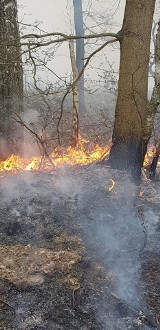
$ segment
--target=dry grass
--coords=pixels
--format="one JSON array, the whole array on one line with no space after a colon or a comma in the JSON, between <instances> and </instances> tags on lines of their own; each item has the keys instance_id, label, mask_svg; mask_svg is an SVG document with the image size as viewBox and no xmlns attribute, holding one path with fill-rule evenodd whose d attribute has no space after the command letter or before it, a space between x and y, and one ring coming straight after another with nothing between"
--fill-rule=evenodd
<instances>
[{"instance_id":1,"label":"dry grass","mask_svg":"<svg viewBox=\"0 0 160 330\"><path fill-rule=\"evenodd\" d=\"M59 251L52 250L44 248L39 248L29 245L12 245L0 246L0 277L8 280L18 286L30 284L31 285L36 285L44 283L45 275L52 275L54 272L59 271L65 274L66 279L71 269L81 258L82 251L83 249L81 240L75 237L69 236L63 234L63 235L56 239L58 244L63 240L68 242L73 241L78 243L76 249L58 250Z\"/></svg>"}]
</instances>

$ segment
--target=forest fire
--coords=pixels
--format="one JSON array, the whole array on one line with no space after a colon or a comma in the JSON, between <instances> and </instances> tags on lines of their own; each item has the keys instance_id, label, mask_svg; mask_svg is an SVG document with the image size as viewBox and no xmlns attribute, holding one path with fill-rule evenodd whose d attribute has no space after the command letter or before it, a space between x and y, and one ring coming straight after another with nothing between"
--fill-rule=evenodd
<instances>
[{"instance_id":1,"label":"forest fire","mask_svg":"<svg viewBox=\"0 0 160 330\"><path fill-rule=\"evenodd\" d=\"M57 147L53 152L48 155L28 158L23 158L13 154L6 160L0 162L0 172L12 172L16 173L17 172L22 171L41 170L39 169L47 170L61 167L65 165L73 166L76 165L84 165L89 164L96 161L100 159L105 155L107 158L108 154L109 156L110 146L108 145L104 147L101 147L97 144L90 143L86 140L79 136L78 142L75 148L70 146L66 148L61 147Z\"/></svg>"},{"instance_id":2,"label":"forest fire","mask_svg":"<svg viewBox=\"0 0 160 330\"><path fill-rule=\"evenodd\" d=\"M149 166L152 160L156 153L156 147L152 145L152 146L149 147L144 160L144 164L143 164L145 168ZM160 159L157 164L157 168L158 167L160 166Z\"/></svg>"},{"instance_id":3,"label":"forest fire","mask_svg":"<svg viewBox=\"0 0 160 330\"><path fill-rule=\"evenodd\" d=\"M48 155L32 157L28 158L24 157L20 157L16 155L12 154L9 158L4 161L0 161L0 172L11 172L16 173L20 171L36 171L41 169L45 170L49 170L54 168L58 168L62 167L66 165L72 166L77 165L86 165L97 161L105 157L106 159L109 155L111 143L109 140L109 144L103 147L88 141L79 136L78 142L76 147L72 147L70 146L66 148L60 147L55 148L53 152ZM150 147L146 155L144 163L144 167L148 166L152 159L154 154L154 147ZM160 162L157 164L160 165Z\"/></svg>"}]
</instances>

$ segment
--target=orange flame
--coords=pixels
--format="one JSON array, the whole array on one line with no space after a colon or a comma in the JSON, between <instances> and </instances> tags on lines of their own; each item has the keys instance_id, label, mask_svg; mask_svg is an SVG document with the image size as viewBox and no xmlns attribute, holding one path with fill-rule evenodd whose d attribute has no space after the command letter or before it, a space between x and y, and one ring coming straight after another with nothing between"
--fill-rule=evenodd
<instances>
[{"instance_id":1,"label":"orange flame","mask_svg":"<svg viewBox=\"0 0 160 330\"><path fill-rule=\"evenodd\" d=\"M70 146L68 148L58 147L49 155L49 158L40 156L28 158L24 158L13 154L6 160L0 162L0 172L13 172L15 173L21 171L30 171L42 169L45 170L53 169L53 167L58 168L67 165L73 166L76 165L86 165L94 162L101 159L105 156L106 158L109 156L111 143L110 140L108 145L102 147L97 144L93 146L93 144L79 136L77 145L75 148ZM153 146L149 148L144 161L145 168L151 161L154 155L155 151ZM110 192L114 187L108 187ZM160 160L157 164L160 165ZM113 186L113 182L111 180L112 184Z\"/></svg>"},{"instance_id":2,"label":"orange flame","mask_svg":"<svg viewBox=\"0 0 160 330\"><path fill-rule=\"evenodd\" d=\"M144 167L147 167L151 162L151 161L153 158L155 154L155 147L154 146L150 146L147 151L144 161Z\"/></svg>"},{"instance_id":3,"label":"orange flame","mask_svg":"<svg viewBox=\"0 0 160 330\"><path fill-rule=\"evenodd\" d=\"M58 168L67 165L73 166L74 165L84 165L89 164L98 160L105 154L105 156L109 155L110 148L108 145L104 147L100 147L98 144L93 146L87 140L83 139L79 136L78 142L75 148L70 146L67 148L58 147L50 154L48 158L39 156L30 158L22 158L18 156L12 154L7 160L0 162L0 172L5 172L3 171L10 172L27 171L43 169L47 170L49 169L53 169L53 167Z\"/></svg>"},{"instance_id":4,"label":"orange flame","mask_svg":"<svg viewBox=\"0 0 160 330\"><path fill-rule=\"evenodd\" d=\"M149 146L149 147L146 154L143 165L144 167L148 167L151 163L153 158L156 154L156 147L152 145L153 146ZM160 159L157 164L157 168L158 167L160 166Z\"/></svg>"}]
</instances>

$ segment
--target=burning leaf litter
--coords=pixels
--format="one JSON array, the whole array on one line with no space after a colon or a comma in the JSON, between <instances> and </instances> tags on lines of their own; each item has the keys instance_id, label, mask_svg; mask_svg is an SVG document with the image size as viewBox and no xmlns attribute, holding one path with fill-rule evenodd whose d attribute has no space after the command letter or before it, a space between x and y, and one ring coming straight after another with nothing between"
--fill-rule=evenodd
<instances>
[{"instance_id":1,"label":"burning leaf litter","mask_svg":"<svg viewBox=\"0 0 160 330\"><path fill-rule=\"evenodd\" d=\"M108 157L110 152L111 142L110 140L107 146L99 146L98 144L94 144L83 138L79 135L78 141L76 147L72 147L70 146L66 148L60 147L55 148L46 159L45 155L36 157L26 158L21 157L12 154L9 158L4 161L0 161L0 172L12 172L16 173L20 171L34 171L42 169L47 170L53 169L53 167L58 168L67 165L71 166L78 165L86 165ZM150 147L146 155L144 163L144 167L147 167L151 161L154 155L154 151L153 147Z\"/></svg>"},{"instance_id":2,"label":"burning leaf litter","mask_svg":"<svg viewBox=\"0 0 160 330\"><path fill-rule=\"evenodd\" d=\"M91 144L86 140L79 136L78 142L75 148L70 146L67 148L57 147L49 156L50 160L40 156L38 157L33 157L28 159L19 157L15 155L11 155L7 160L0 162L0 170L1 172L5 171L9 171L16 172L24 170L24 171L37 170L41 168L46 169L53 169L51 161L56 168L61 167L67 164L71 166L76 165L84 165L89 164L98 160L105 154L106 158L109 154L110 146L100 147L97 143L93 148L93 143Z\"/></svg>"}]
</instances>

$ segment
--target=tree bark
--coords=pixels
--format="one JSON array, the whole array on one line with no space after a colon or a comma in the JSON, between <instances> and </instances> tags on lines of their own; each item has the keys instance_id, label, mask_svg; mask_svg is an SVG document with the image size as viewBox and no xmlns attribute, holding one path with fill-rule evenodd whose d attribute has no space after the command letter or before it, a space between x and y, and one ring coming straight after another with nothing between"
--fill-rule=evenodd
<instances>
[{"instance_id":1,"label":"tree bark","mask_svg":"<svg viewBox=\"0 0 160 330\"><path fill-rule=\"evenodd\" d=\"M123 24L121 32L122 37L120 41L120 71L119 76L118 95L115 116L115 121L112 139L113 143L110 155L110 165L119 169L130 169L135 176L139 176L144 157L143 146L143 136L145 120L147 108L148 71L150 50L150 40L153 17L155 5L155 0L126 0L125 10Z\"/></svg>"},{"instance_id":2,"label":"tree bark","mask_svg":"<svg viewBox=\"0 0 160 330\"><path fill-rule=\"evenodd\" d=\"M19 44L19 29L17 21L17 4L16 0L0 0L0 159L6 158L10 153L17 151L19 142L17 141L21 140L22 134L21 129L18 130L16 125L11 118L13 112L19 113L22 109L23 85L23 76L22 67ZM17 40L17 45L16 42L13 46L13 40Z\"/></svg>"},{"instance_id":3,"label":"tree bark","mask_svg":"<svg viewBox=\"0 0 160 330\"><path fill-rule=\"evenodd\" d=\"M145 123L144 134L143 138L144 142L144 151L147 151L147 148L148 142L151 136L154 125L154 119L157 112L158 107L160 104L160 22L159 20L156 38L155 47L155 75L154 73L155 86L154 86L150 102L149 102L146 116Z\"/></svg>"},{"instance_id":4,"label":"tree bark","mask_svg":"<svg viewBox=\"0 0 160 330\"><path fill-rule=\"evenodd\" d=\"M84 35L83 20L82 1L83 0L73 0L74 12L74 16L75 28L76 36L82 36ZM84 39L78 39L80 40L76 40L76 65L78 70L78 74L80 73L84 65ZM79 94L79 110L80 114L84 114L85 112L85 106L84 87L84 73L79 80L78 84Z\"/></svg>"},{"instance_id":5,"label":"tree bark","mask_svg":"<svg viewBox=\"0 0 160 330\"><path fill-rule=\"evenodd\" d=\"M70 142L71 146L75 147L77 144L78 136L78 132L79 124L78 126L79 120L79 95L78 88L77 84L75 84L72 89L73 97L73 106L72 121L71 140ZM71 63L73 79L73 83L78 77L78 72L76 64L74 49L74 41L72 40L69 41L70 55Z\"/></svg>"}]
</instances>

